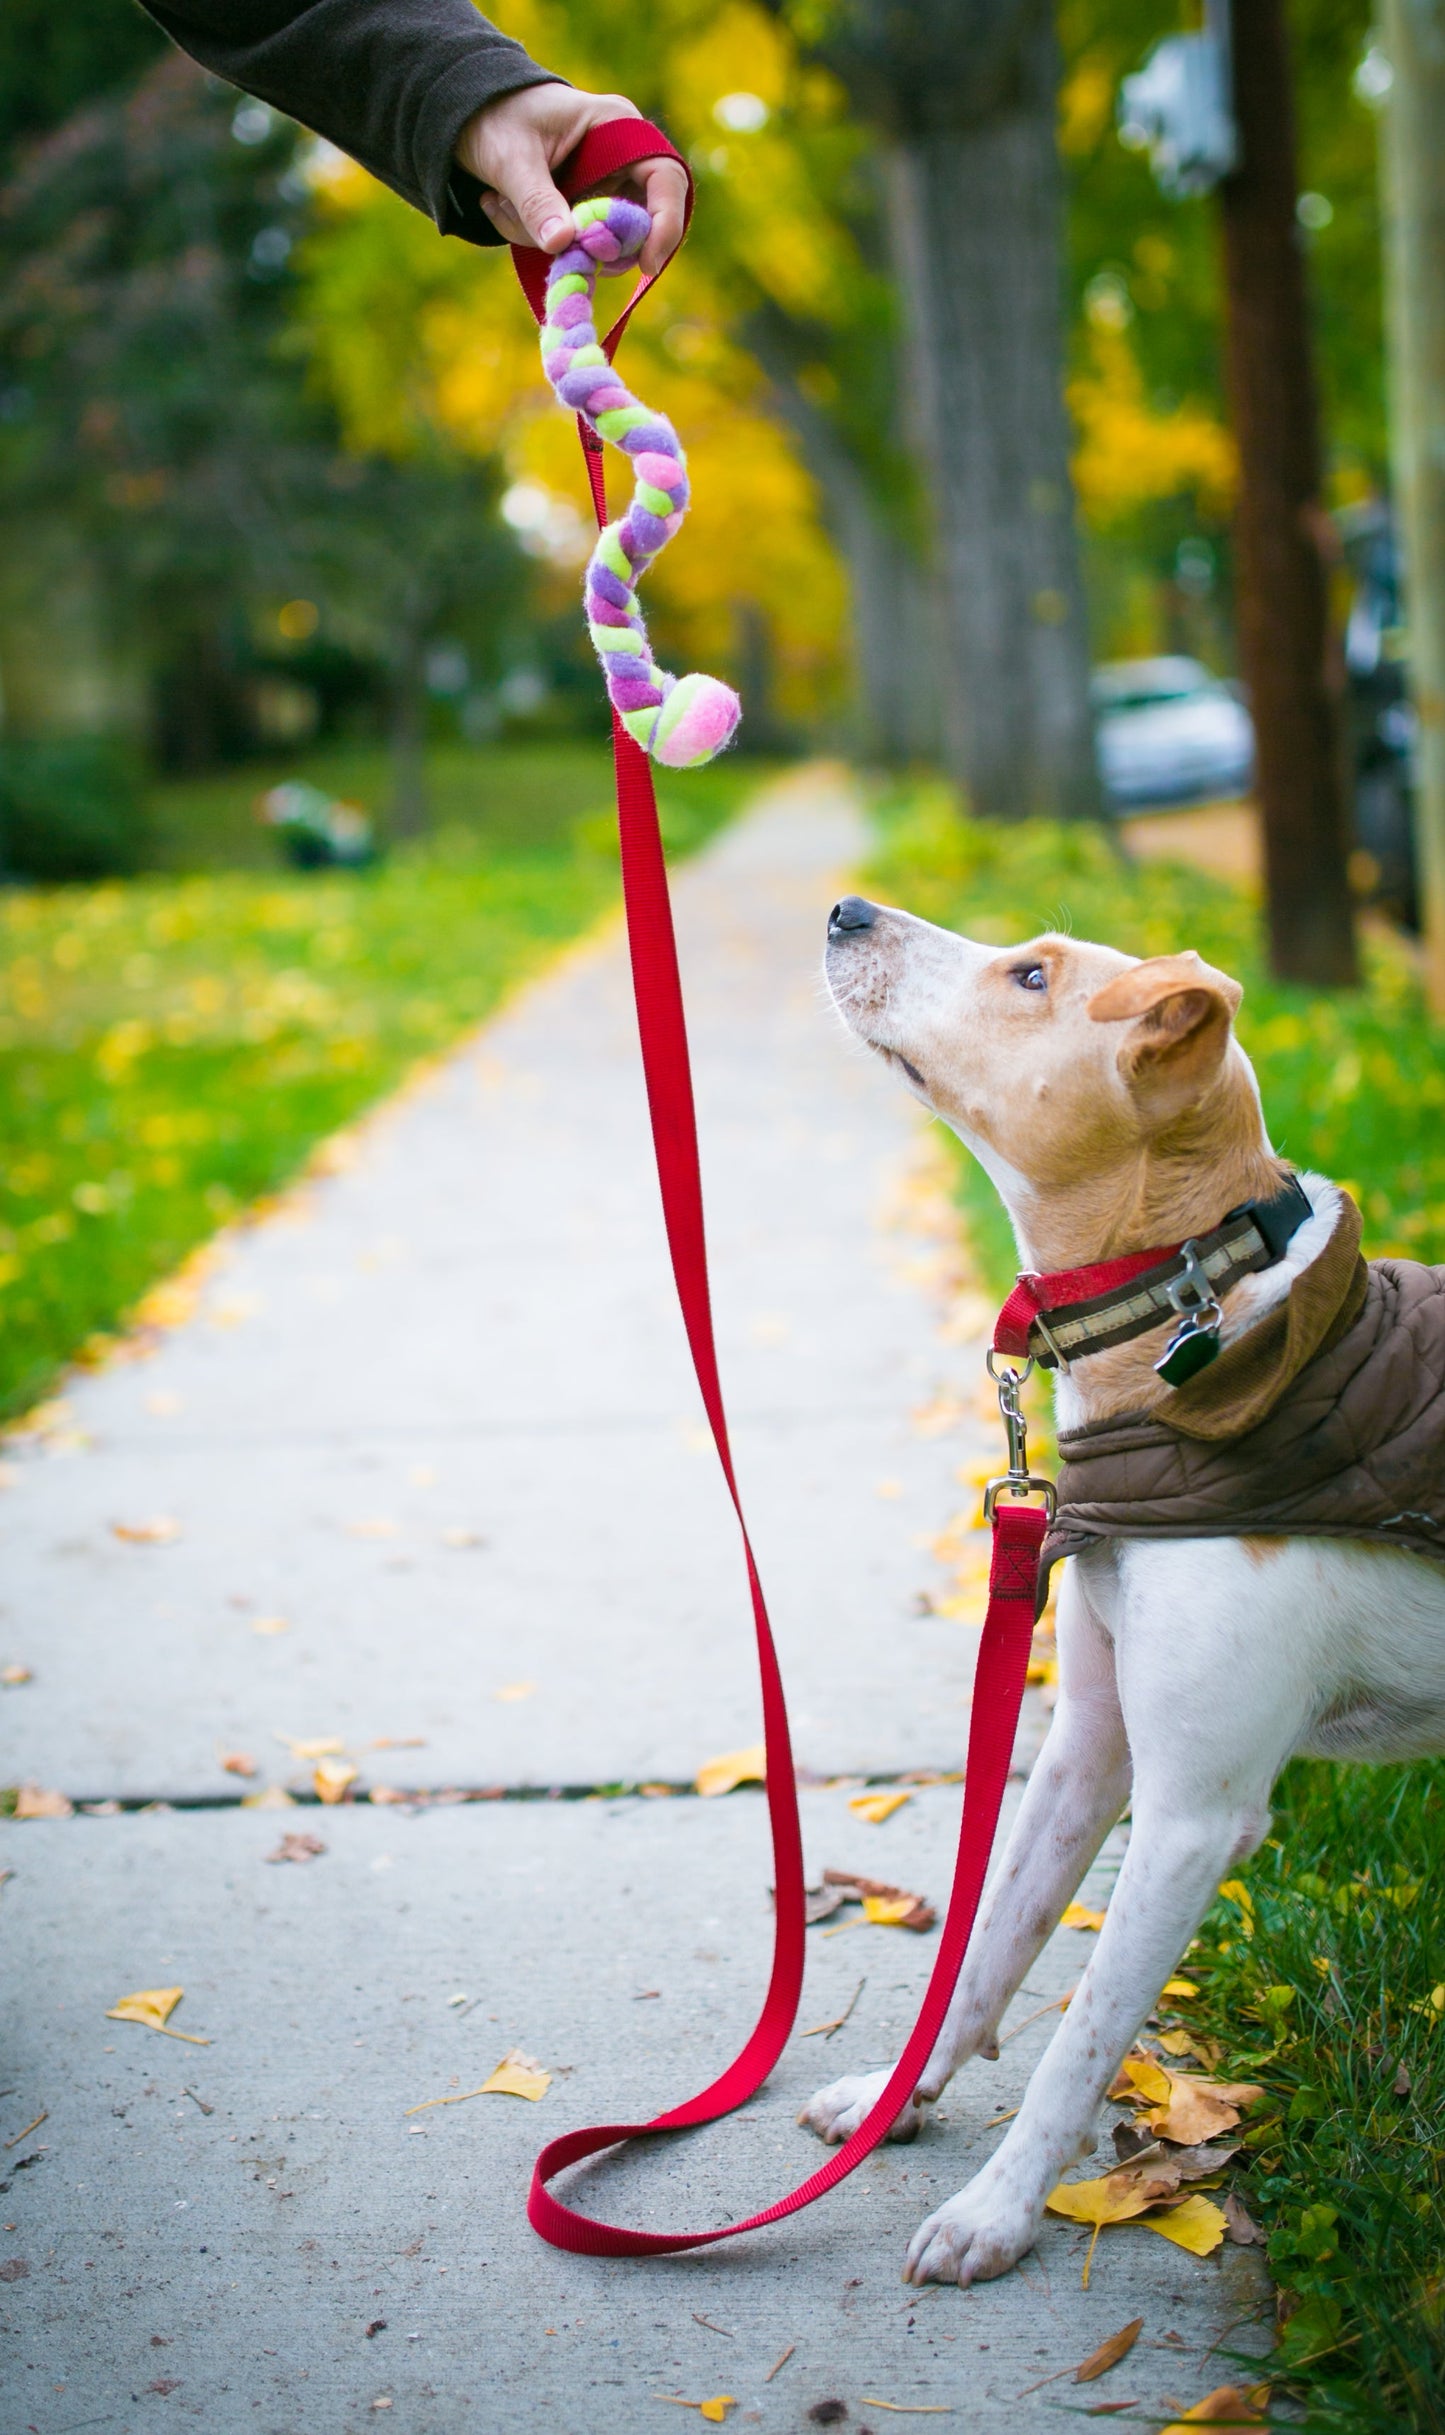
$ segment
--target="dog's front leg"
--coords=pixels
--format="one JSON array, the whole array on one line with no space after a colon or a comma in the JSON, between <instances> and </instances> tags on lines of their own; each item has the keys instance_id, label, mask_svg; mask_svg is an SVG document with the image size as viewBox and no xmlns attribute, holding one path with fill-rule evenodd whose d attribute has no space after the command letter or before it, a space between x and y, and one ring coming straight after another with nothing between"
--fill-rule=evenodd
<instances>
[{"instance_id":1,"label":"dog's front leg","mask_svg":"<svg viewBox=\"0 0 1445 2435\"><path fill-rule=\"evenodd\" d=\"M1130 1845L1087 1973L1029 2084L1018 2116L994 2156L971 2183L920 2226L907 2253L905 2280L968 2283L1002 2274L1033 2244L1048 2196L1065 2169L1093 2144L1096 2112L1122 2058L1189 1942L1230 1865L1257 1845L1268 1822L1268 1779L1252 1800L1225 1797L1189 1810L1161 1786L1153 1799L1136 1787Z\"/></svg>"},{"instance_id":2,"label":"dog's front leg","mask_svg":"<svg viewBox=\"0 0 1445 2435\"><path fill-rule=\"evenodd\" d=\"M999 2021L1123 1807L1129 1792L1128 1749L1115 1681L1112 1642L1087 1605L1075 1565L1065 1576L1059 1608L1060 1698L996 1874L988 1889L943 2030L913 2099L888 2134L895 2142L914 2138L920 2125L919 2107L938 2098L957 2069L975 2055L996 2059ZM850 2075L817 2091L797 2119L831 2145L850 2138L883 2091L889 2072Z\"/></svg>"}]
</instances>

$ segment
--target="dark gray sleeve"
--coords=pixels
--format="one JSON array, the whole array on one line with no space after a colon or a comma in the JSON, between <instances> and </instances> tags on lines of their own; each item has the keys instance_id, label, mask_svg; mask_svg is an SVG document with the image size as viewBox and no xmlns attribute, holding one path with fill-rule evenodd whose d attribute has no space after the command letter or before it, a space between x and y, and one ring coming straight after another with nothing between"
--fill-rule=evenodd
<instances>
[{"instance_id":1,"label":"dark gray sleeve","mask_svg":"<svg viewBox=\"0 0 1445 2435\"><path fill-rule=\"evenodd\" d=\"M143 4L171 39L211 72L279 109L336 145L436 222L440 230L482 245L502 242L480 206L481 187L451 156L462 125L488 100L556 78L464 0L143 0Z\"/></svg>"}]
</instances>

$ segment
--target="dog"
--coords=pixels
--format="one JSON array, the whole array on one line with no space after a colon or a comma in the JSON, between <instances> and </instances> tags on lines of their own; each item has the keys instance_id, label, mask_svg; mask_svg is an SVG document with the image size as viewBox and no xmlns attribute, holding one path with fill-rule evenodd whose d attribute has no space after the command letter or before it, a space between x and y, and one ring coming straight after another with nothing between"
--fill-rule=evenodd
<instances>
[{"instance_id":1,"label":"dog","mask_svg":"<svg viewBox=\"0 0 1445 2435\"><path fill-rule=\"evenodd\" d=\"M1035 2243L1049 2191L1094 2142L1100 2101L1214 1898L1218 1885L1266 1836L1274 1778L1292 1754L1383 1762L1445 1749L1445 1567L1425 1554L1342 1536L1132 1538L1124 1533L1090 1547L1065 1568L1057 1605L1058 1703L979 1919L936 2051L890 2136L905 2141L966 2060L997 2057L1000 2019L1126 1803L1133 1803L1129 1846L1090 1962L1000 2146L969 2183L922 2223L907 2252L904 2281L970 2283L1006 2273ZM1191 955L1136 960L1108 947L1048 934L1014 950L974 942L902 912L846 898L830 918L824 976L840 1017L981 1162L1006 1204L1025 1271L1059 1271L1204 1234L1241 1203L1279 1193L1284 1169L1269 1145L1255 1075L1232 1030L1240 986ZM1060 1433L1164 1409L1172 1391L1154 1369L1161 1339L1148 1333L1060 1370L1055 1394ZM1329 1242L1345 1201L1336 1186L1305 1175L1310 1211L1279 1260L1221 1295L1224 1346L1263 1324ZM830 2144L851 2135L887 2084L885 2071L840 2079L816 2092L798 2119Z\"/></svg>"}]
</instances>

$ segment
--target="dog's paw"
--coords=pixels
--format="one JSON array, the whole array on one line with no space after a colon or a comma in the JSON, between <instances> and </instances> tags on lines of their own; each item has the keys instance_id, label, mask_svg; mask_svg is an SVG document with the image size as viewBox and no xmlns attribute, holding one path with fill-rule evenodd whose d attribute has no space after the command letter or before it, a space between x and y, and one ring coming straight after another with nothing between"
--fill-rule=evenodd
<instances>
[{"instance_id":1,"label":"dog's paw","mask_svg":"<svg viewBox=\"0 0 1445 2435\"><path fill-rule=\"evenodd\" d=\"M846 2141L860 2126L886 2088L891 2074L881 2069L873 2073L844 2077L816 2092L797 2117L799 2124L811 2130L827 2144L840 2144ZM886 2136L893 2142L908 2142L917 2136L921 2118L915 2101L908 2101Z\"/></svg>"},{"instance_id":2,"label":"dog's paw","mask_svg":"<svg viewBox=\"0 0 1445 2435\"><path fill-rule=\"evenodd\" d=\"M1004 2274L1028 2251L1036 2238L1042 2210L1009 2187L1007 2177L985 2168L968 2186L927 2219L915 2234L908 2251L902 2279L909 2283L948 2282L964 2286Z\"/></svg>"}]
</instances>

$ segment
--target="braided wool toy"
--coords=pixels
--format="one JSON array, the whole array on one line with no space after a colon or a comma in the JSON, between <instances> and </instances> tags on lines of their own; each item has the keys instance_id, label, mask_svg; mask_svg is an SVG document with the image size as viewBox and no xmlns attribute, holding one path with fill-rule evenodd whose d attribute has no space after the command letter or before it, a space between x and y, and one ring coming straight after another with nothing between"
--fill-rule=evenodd
<instances>
[{"instance_id":1,"label":"braided wool toy","mask_svg":"<svg viewBox=\"0 0 1445 2435\"><path fill-rule=\"evenodd\" d=\"M630 456L636 483L627 513L604 528L585 572L585 604L591 638L601 662L610 699L629 735L656 760L676 769L708 762L732 739L742 708L731 688L700 672L676 678L655 666L634 585L682 522L689 495L683 452L669 422L640 403L622 384L599 344L592 318L596 276L620 274L633 266L652 225L645 209L622 198L604 196L580 202L573 209L579 240L554 259L549 271L541 343L544 370L558 400Z\"/></svg>"}]
</instances>

